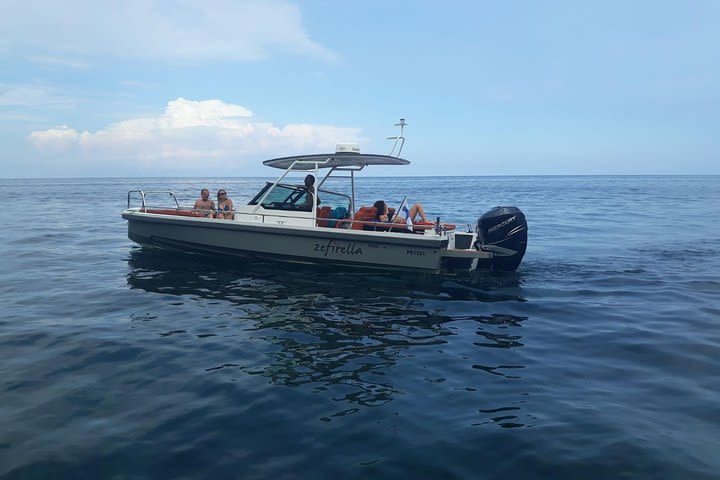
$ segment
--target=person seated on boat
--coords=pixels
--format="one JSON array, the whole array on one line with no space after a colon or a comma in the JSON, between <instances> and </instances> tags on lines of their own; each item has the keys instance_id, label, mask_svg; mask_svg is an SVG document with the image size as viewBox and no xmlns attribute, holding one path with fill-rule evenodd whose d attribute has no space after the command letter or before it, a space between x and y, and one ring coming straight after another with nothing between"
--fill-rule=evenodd
<instances>
[{"instance_id":1,"label":"person seated on boat","mask_svg":"<svg viewBox=\"0 0 720 480\"><path fill-rule=\"evenodd\" d=\"M307 191L305 201L299 208L305 211L312 211L314 207L314 188L315 178L312 174L307 174L304 180L304 184ZM318 199L318 205L320 202Z\"/></svg>"},{"instance_id":2,"label":"person seated on boat","mask_svg":"<svg viewBox=\"0 0 720 480\"><path fill-rule=\"evenodd\" d=\"M417 215L420 215L420 220L426 223L427 219L422 204L416 202L408 211L407 217L403 217L398 212L395 216L393 223L406 224L408 219L414 223ZM372 205L376 208L375 219L376 222L386 223L390 222L387 204L382 200L378 200ZM407 207L403 209L405 211Z\"/></svg>"},{"instance_id":3,"label":"person seated on boat","mask_svg":"<svg viewBox=\"0 0 720 480\"><path fill-rule=\"evenodd\" d=\"M234 208L232 200L228 197L226 192L224 189L220 189L217 194L217 202L218 200L216 218L221 219L225 219L234 220Z\"/></svg>"},{"instance_id":4,"label":"person seated on boat","mask_svg":"<svg viewBox=\"0 0 720 480\"><path fill-rule=\"evenodd\" d=\"M209 199L209 189L201 189L201 198L196 200L193 209L199 213L201 213L207 217L213 218L213 212L215 209L215 205L213 201Z\"/></svg>"}]
</instances>

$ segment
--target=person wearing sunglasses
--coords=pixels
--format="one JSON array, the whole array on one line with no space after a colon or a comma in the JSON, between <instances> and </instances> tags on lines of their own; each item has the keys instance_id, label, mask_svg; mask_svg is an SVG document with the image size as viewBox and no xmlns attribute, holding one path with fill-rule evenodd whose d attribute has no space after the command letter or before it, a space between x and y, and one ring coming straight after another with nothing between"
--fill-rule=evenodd
<instances>
[{"instance_id":1,"label":"person wearing sunglasses","mask_svg":"<svg viewBox=\"0 0 720 480\"><path fill-rule=\"evenodd\" d=\"M216 218L221 219L225 219L234 220L234 208L232 200L228 197L226 192L224 189L220 189L217 194L217 209L218 207Z\"/></svg>"},{"instance_id":2,"label":"person wearing sunglasses","mask_svg":"<svg viewBox=\"0 0 720 480\"><path fill-rule=\"evenodd\" d=\"M197 212L211 218L213 217L213 212L215 209L215 205L213 201L209 199L209 190L204 188L201 191L201 198L196 200L193 209Z\"/></svg>"}]
</instances>

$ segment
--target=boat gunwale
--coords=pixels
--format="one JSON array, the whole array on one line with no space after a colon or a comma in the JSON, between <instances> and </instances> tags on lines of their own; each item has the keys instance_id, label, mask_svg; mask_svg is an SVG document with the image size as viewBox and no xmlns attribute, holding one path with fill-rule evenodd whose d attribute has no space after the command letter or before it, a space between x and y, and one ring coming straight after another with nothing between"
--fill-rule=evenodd
<instances>
[{"instance_id":1,"label":"boat gunwale","mask_svg":"<svg viewBox=\"0 0 720 480\"><path fill-rule=\"evenodd\" d=\"M358 240L362 239L369 242L381 242L429 248L446 249L450 239L446 236L428 236L417 234L401 232L376 231L297 225L280 225L268 223L250 222L244 222L236 220L212 219L204 217L184 217L149 213L132 210L125 210L122 214L123 218L129 221L138 221L154 223L174 224L194 228L206 228L230 230L241 230L292 236L299 236L315 238L324 238L328 237L351 240Z\"/></svg>"}]
</instances>

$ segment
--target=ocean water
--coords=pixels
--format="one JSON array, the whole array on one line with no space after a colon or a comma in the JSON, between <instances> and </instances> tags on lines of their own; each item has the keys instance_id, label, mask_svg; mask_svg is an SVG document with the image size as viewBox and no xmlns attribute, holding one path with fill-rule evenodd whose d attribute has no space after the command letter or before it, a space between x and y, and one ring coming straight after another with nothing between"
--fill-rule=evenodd
<instances>
[{"instance_id":1,"label":"ocean water","mask_svg":"<svg viewBox=\"0 0 720 480\"><path fill-rule=\"evenodd\" d=\"M392 478L431 479L535 478L568 479L649 478L680 479L719 478L720 451L720 177L564 177L362 178L357 194L366 204L383 197L393 206L405 196L423 202L430 216L469 225L494 205L516 205L525 212L529 225L528 251L519 271L507 274L480 272L452 277L323 269L141 249L128 240L122 213L129 189L174 190L183 203L192 203L200 188L225 188L237 204L248 200L265 180L224 178L0 180L0 195L7 204L0 212L0 477L4 479L140 479L144 478L343 479Z\"/></svg>"}]
</instances>

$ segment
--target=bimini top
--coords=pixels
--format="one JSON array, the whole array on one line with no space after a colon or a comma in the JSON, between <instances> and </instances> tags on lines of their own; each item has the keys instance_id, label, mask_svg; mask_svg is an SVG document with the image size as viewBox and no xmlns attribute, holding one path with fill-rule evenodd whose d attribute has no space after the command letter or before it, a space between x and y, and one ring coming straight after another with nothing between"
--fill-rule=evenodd
<instances>
[{"instance_id":1,"label":"bimini top","mask_svg":"<svg viewBox=\"0 0 720 480\"><path fill-rule=\"evenodd\" d=\"M304 155L278 158L267 160L263 162L264 165L285 170L289 168L294 164L293 170L314 170L316 162L319 168L344 167L364 167L370 165L409 165L409 161L401 158L387 155L371 154L363 154L351 152L339 152L335 153Z\"/></svg>"}]
</instances>

